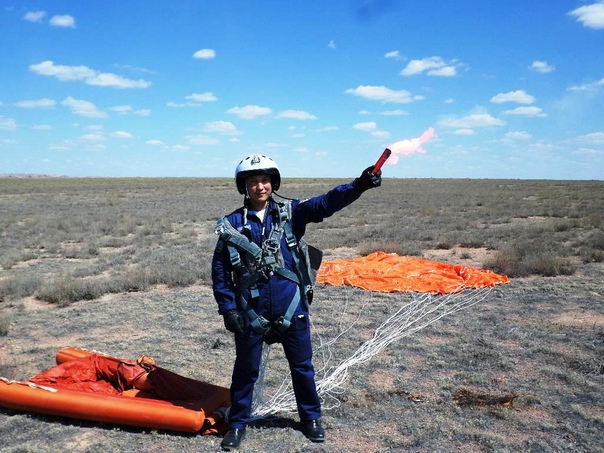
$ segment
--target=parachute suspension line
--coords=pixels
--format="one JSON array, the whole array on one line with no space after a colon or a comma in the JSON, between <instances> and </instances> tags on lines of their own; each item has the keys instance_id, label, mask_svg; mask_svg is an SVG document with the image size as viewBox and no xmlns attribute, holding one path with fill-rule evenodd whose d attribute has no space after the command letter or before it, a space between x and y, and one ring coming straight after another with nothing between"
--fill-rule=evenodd
<instances>
[{"instance_id":1,"label":"parachute suspension line","mask_svg":"<svg viewBox=\"0 0 604 453\"><path fill-rule=\"evenodd\" d=\"M403 305L385 320L379 320L379 325L367 326L370 317L365 315L375 304L374 293L347 287L345 291L345 302L336 304L325 303L313 305L314 313L311 322L314 344L318 345L314 350L317 390L322 400L323 408L329 410L339 406L342 399L338 396L345 392L345 384L348 378L350 368L366 363L393 343L421 330L446 316L468 308L486 299L493 288L465 289L460 292L442 295L434 295L426 293L412 293L407 296L388 299L390 307L392 301L403 300ZM269 359L270 347L265 345L260 375L254 391L253 419L267 418L277 413L297 411L297 407L289 373L286 372L280 385L275 389L270 389L270 396L266 396L265 380ZM345 341L358 341L359 331L369 329L373 330L371 338L365 341L349 356L342 359L338 359L338 346ZM363 299L360 308L352 308L351 295L358 302L359 293ZM333 313L327 313L327 306L333 306ZM355 335L355 340L350 340L350 335ZM336 366L331 363L338 360ZM410 301L404 303L410 297ZM338 324L334 325L336 319Z\"/></svg>"},{"instance_id":2,"label":"parachute suspension line","mask_svg":"<svg viewBox=\"0 0 604 453\"><path fill-rule=\"evenodd\" d=\"M350 302L349 291L345 291L345 299L343 303L334 305L333 313L327 313L317 310L317 315L309 317L314 344L320 345L313 350L316 379L320 379L329 372L331 362L333 358L332 346L341 338L351 331L363 313L366 301L356 315L356 319L352 322L347 324L343 320L342 313L348 313ZM266 396L266 371L268 367L270 350L272 345L264 344L262 361L259 376L255 384L252 408L252 420L267 418L278 413L297 411L297 407L291 381L291 375L289 371L285 372L280 385L278 389L271 389L270 396ZM324 338L313 322L314 318L330 323L334 320L339 320L337 328L329 324L327 332L336 334L331 338ZM320 393L321 400L324 399ZM319 363L321 367L317 369Z\"/></svg>"},{"instance_id":3,"label":"parachute suspension line","mask_svg":"<svg viewBox=\"0 0 604 453\"><path fill-rule=\"evenodd\" d=\"M363 343L350 357L346 359L317 382L317 389L323 400L332 399L335 408L339 405L340 400L337 396L345 391L344 385L348 377L348 372L350 368L367 362L375 356L383 351L391 344L413 334L446 316L469 307L483 300L490 293L490 288L466 292L462 298L460 294L452 294L441 296L414 293L413 300L400 308L380 325L376 329L372 338ZM325 407L330 408L326 403Z\"/></svg>"},{"instance_id":4,"label":"parachute suspension line","mask_svg":"<svg viewBox=\"0 0 604 453\"><path fill-rule=\"evenodd\" d=\"M264 389L264 385L266 373L268 367L271 348L271 345L264 343L263 347L261 364L258 378L255 385L253 398L252 403L252 408L258 407L262 407L268 403L265 394Z\"/></svg>"}]
</instances>

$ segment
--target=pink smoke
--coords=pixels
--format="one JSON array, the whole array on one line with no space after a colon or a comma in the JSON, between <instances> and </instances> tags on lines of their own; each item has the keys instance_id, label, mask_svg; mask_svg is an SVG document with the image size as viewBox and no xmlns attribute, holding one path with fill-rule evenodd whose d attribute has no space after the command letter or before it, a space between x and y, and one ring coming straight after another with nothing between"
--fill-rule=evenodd
<instances>
[{"instance_id":1,"label":"pink smoke","mask_svg":"<svg viewBox=\"0 0 604 453\"><path fill-rule=\"evenodd\" d=\"M386 162L389 164L397 164L400 155L409 155L415 153L426 153L426 150L421 146L435 136L434 130L430 127L417 138L405 139L397 142L387 147L392 153Z\"/></svg>"}]
</instances>

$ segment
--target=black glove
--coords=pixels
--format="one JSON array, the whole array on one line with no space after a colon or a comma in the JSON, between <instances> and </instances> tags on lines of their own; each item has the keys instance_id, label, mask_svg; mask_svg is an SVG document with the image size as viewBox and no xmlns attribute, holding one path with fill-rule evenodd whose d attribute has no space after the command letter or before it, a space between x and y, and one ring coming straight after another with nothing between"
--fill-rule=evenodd
<instances>
[{"instance_id":1,"label":"black glove","mask_svg":"<svg viewBox=\"0 0 604 453\"><path fill-rule=\"evenodd\" d=\"M382 173L380 169L377 174L373 174L372 172L375 166L373 165L364 170L360 176L354 180L353 185L356 190L361 193L369 189L381 186L382 179L381 177Z\"/></svg>"},{"instance_id":2,"label":"black glove","mask_svg":"<svg viewBox=\"0 0 604 453\"><path fill-rule=\"evenodd\" d=\"M244 333L244 321L239 311L235 309L232 309L227 311L223 314L224 324L227 330L233 333L240 334Z\"/></svg>"}]
</instances>

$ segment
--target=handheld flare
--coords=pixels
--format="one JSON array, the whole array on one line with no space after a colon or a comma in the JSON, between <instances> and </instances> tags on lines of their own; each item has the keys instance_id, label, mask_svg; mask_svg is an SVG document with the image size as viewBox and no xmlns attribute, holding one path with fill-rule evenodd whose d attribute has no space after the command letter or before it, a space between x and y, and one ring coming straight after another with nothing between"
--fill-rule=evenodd
<instances>
[{"instance_id":1,"label":"handheld flare","mask_svg":"<svg viewBox=\"0 0 604 453\"><path fill-rule=\"evenodd\" d=\"M380 157L377 161L372 172L374 175L378 173L382 166L390 156L392 151L388 148L386 148L383 152Z\"/></svg>"}]
</instances>

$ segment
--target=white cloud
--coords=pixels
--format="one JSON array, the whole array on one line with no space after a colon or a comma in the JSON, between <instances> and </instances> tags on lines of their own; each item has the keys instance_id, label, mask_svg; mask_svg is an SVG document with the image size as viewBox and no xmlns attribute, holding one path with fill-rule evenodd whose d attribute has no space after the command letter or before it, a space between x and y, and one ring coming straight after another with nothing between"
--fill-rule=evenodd
<instances>
[{"instance_id":1,"label":"white cloud","mask_svg":"<svg viewBox=\"0 0 604 453\"><path fill-rule=\"evenodd\" d=\"M426 72L430 76L444 76L448 77L456 75L457 71L457 62L454 60L450 62L446 62L439 56L434 56L432 57L427 57L420 60L415 59L410 61L404 69L400 73L401 75L408 76L419 74Z\"/></svg>"},{"instance_id":2,"label":"white cloud","mask_svg":"<svg viewBox=\"0 0 604 453\"><path fill-rule=\"evenodd\" d=\"M386 138L390 137L390 133L386 131L382 130L375 130L377 131L372 131L371 134L372 136L385 139Z\"/></svg>"},{"instance_id":3,"label":"white cloud","mask_svg":"<svg viewBox=\"0 0 604 453\"><path fill-rule=\"evenodd\" d=\"M24 20L31 22L41 22L44 17L48 14L44 11L31 11L26 13L23 17Z\"/></svg>"},{"instance_id":4,"label":"white cloud","mask_svg":"<svg viewBox=\"0 0 604 453\"><path fill-rule=\"evenodd\" d=\"M481 114L473 114L460 118L453 118L441 120L438 124L445 127L449 127L465 129L471 129L479 127L483 127L502 126L506 124L504 121L493 117L487 113L483 113Z\"/></svg>"},{"instance_id":5,"label":"white cloud","mask_svg":"<svg viewBox=\"0 0 604 453\"><path fill-rule=\"evenodd\" d=\"M66 151L71 149L73 145L74 144L70 141L64 141L64 142L57 144L50 144L48 147L49 150L54 151Z\"/></svg>"},{"instance_id":6,"label":"white cloud","mask_svg":"<svg viewBox=\"0 0 604 453\"><path fill-rule=\"evenodd\" d=\"M515 115L531 117L546 117L547 115L543 112L541 108L534 106L528 107L518 107L514 109L503 112L504 114L509 115Z\"/></svg>"},{"instance_id":7,"label":"white cloud","mask_svg":"<svg viewBox=\"0 0 604 453\"><path fill-rule=\"evenodd\" d=\"M542 73L550 73L554 71L555 70L555 66L549 64L548 62L544 61L534 60L530 68L531 69L537 72Z\"/></svg>"},{"instance_id":8,"label":"white cloud","mask_svg":"<svg viewBox=\"0 0 604 453\"><path fill-rule=\"evenodd\" d=\"M199 107L201 102L213 102L217 100L216 96L210 92L203 93L196 93L189 95L185 97L186 100L192 102L178 103L170 101L166 103L166 106L171 107L180 108L195 107Z\"/></svg>"},{"instance_id":9,"label":"white cloud","mask_svg":"<svg viewBox=\"0 0 604 453\"><path fill-rule=\"evenodd\" d=\"M115 112L122 115L131 114L133 114L141 116L149 116L151 112L151 111L147 109L143 109L135 110L130 106L126 105L122 105L120 106L114 106L109 108L108 110Z\"/></svg>"},{"instance_id":10,"label":"white cloud","mask_svg":"<svg viewBox=\"0 0 604 453\"><path fill-rule=\"evenodd\" d=\"M102 134L98 133L89 133L91 134L86 134L80 137L80 139L87 141L103 141L106 139Z\"/></svg>"},{"instance_id":11,"label":"white cloud","mask_svg":"<svg viewBox=\"0 0 604 453\"><path fill-rule=\"evenodd\" d=\"M339 127L334 125L330 126L327 126L317 129L317 132L325 132L338 131L339 129Z\"/></svg>"},{"instance_id":12,"label":"white cloud","mask_svg":"<svg viewBox=\"0 0 604 453\"><path fill-rule=\"evenodd\" d=\"M165 145L163 144L165 143L160 140L151 139L144 142L148 145L153 146L160 146Z\"/></svg>"},{"instance_id":13,"label":"white cloud","mask_svg":"<svg viewBox=\"0 0 604 453\"><path fill-rule=\"evenodd\" d=\"M0 130L7 130L11 131L17 129L17 125L14 119L0 115Z\"/></svg>"},{"instance_id":14,"label":"white cloud","mask_svg":"<svg viewBox=\"0 0 604 453\"><path fill-rule=\"evenodd\" d=\"M180 108L199 107L200 105L199 103L189 102L181 103L177 103L172 101L168 101L166 104L167 107L178 108Z\"/></svg>"},{"instance_id":15,"label":"white cloud","mask_svg":"<svg viewBox=\"0 0 604 453\"><path fill-rule=\"evenodd\" d=\"M194 136L187 136L187 142L192 145L216 145L220 143L221 142L217 139L213 137L202 135L198 135Z\"/></svg>"},{"instance_id":16,"label":"white cloud","mask_svg":"<svg viewBox=\"0 0 604 453\"><path fill-rule=\"evenodd\" d=\"M186 96L185 99L197 102L212 102L217 100L216 96L212 93L210 92L207 92L203 93L196 93Z\"/></svg>"},{"instance_id":17,"label":"white cloud","mask_svg":"<svg viewBox=\"0 0 604 453\"><path fill-rule=\"evenodd\" d=\"M532 139L532 135L529 133L525 131L513 131L506 133L504 137L504 140L517 141L526 141Z\"/></svg>"},{"instance_id":18,"label":"white cloud","mask_svg":"<svg viewBox=\"0 0 604 453\"><path fill-rule=\"evenodd\" d=\"M86 148L87 151L97 152L101 152L106 150L106 145L105 145L101 143L96 143L92 144L89 144Z\"/></svg>"},{"instance_id":19,"label":"white cloud","mask_svg":"<svg viewBox=\"0 0 604 453\"><path fill-rule=\"evenodd\" d=\"M333 49L335 49L336 48L336 44L335 44L334 40L331 40L328 44L328 48Z\"/></svg>"},{"instance_id":20,"label":"white cloud","mask_svg":"<svg viewBox=\"0 0 604 453\"><path fill-rule=\"evenodd\" d=\"M49 23L51 26L67 28L75 28L75 20L72 16L68 15L55 15L50 19Z\"/></svg>"},{"instance_id":21,"label":"white cloud","mask_svg":"<svg viewBox=\"0 0 604 453\"><path fill-rule=\"evenodd\" d=\"M61 102L62 104L70 108L73 114L81 116L88 117L103 118L107 116L106 113L100 110L92 103L88 101L75 99L70 96Z\"/></svg>"},{"instance_id":22,"label":"white cloud","mask_svg":"<svg viewBox=\"0 0 604 453\"><path fill-rule=\"evenodd\" d=\"M350 94L371 100L376 100L385 102L400 103L410 103L414 101L423 99L423 96L414 96L409 92L405 90L395 90L382 86L363 86L361 85L354 89L347 89L345 93Z\"/></svg>"},{"instance_id":23,"label":"white cloud","mask_svg":"<svg viewBox=\"0 0 604 453\"><path fill-rule=\"evenodd\" d=\"M102 86L120 88L145 88L150 87L151 83L147 81L141 79L137 80L127 79L123 77L110 73L100 73L95 76L86 80L87 84L95 86Z\"/></svg>"},{"instance_id":24,"label":"white cloud","mask_svg":"<svg viewBox=\"0 0 604 453\"><path fill-rule=\"evenodd\" d=\"M455 135L464 136L468 136L475 135L475 131L473 129L465 128L460 128L462 129L457 129L453 131L454 136Z\"/></svg>"},{"instance_id":25,"label":"white cloud","mask_svg":"<svg viewBox=\"0 0 604 453\"><path fill-rule=\"evenodd\" d=\"M132 113L133 109L131 106L124 105L122 106L114 106L109 108L108 110L113 111L120 114L125 114Z\"/></svg>"},{"instance_id":26,"label":"white cloud","mask_svg":"<svg viewBox=\"0 0 604 453\"><path fill-rule=\"evenodd\" d=\"M302 120L313 120L317 119L317 117L307 112L298 110L284 110L277 115L278 118L284 118Z\"/></svg>"},{"instance_id":27,"label":"white cloud","mask_svg":"<svg viewBox=\"0 0 604 453\"><path fill-rule=\"evenodd\" d=\"M604 154L604 152L601 150L590 148L580 148L573 152L573 154L574 154L586 157L598 157Z\"/></svg>"},{"instance_id":28,"label":"white cloud","mask_svg":"<svg viewBox=\"0 0 604 453\"><path fill-rule=\"evenodd\" d=\"M55 106L56 102L53 100L47 98L43 98L38 100L25 100L16 102L14 106L25 108L51 108Z\"/></svg>"},{"instance_id":29,"label":"white cloud","mask_svg":"<svg viewBox=\"0 0 604 453\"><path fill-rule=\"evenodd\" d=\"M569 15L574 17L587 28L598 29L604 29L604 4L602 1L588 5L582 6L568 13Z\"/></svg>"},{"instance_id":30,"label":"white cloud","mask_svg":"<svg viewBox=\"0 0 604 453\"><path fill-rule=\"evenodd\" d=\"M444 67L431 70L426 73L430 76L434 76L451 77L456 75L457 71L456 67L452 66L444 66Z\"/></svg>"},{"instance_id":31,"label":"white cloud","mask_svg":"<svg viewBox=\"0 0 604 453\"><path fill-rule=\"evenodd\" d=\"M572 86L567 89L570 91L594 91L598 90L601 86L604 86L604 78L603 78L598 81L591 83L586 84L577 86Z\"/></svg>"},{"instance_id":32,"label":"white cloud","mask_svg":"<svg viewBox=\"0 0 604 453\"><path fill-rule=\"evenodd\" d=\"M57 77L56 78L63 81L72 81L85 80L93 77L97 75L97 71L91 69L86 66L75 66L55 65L53 61L47 60L38 64L30 65L28 69L41 75Z\"/></svg>"},{"instance_id":33,"label":"white cloud","mask_svg":"<svg viewBox=\"0 0 604 453\"><path fill-rule=\"evenodd\" d=\"M133 135L125 131L116 131L111 133L111 136L117 138L122 138L126 139L133 138Z\"/></svg>"},{"instance_id":34,"label":"white cloud","mask_svg":"<svg viewBox=\"0 0 604 453\"><path fill-rule=\"evenodd\" d=\"M384 56L384 58L398 60L403 60L406 58L397 50L389 52L387 52Z\"/></svg>"},{"instance_id":35,"label":"white cloud","mask_svg":"<svg viewBox=\"0 0 604 453\"><path fill-rule=\"evenodd\" d=\"M226 113L235 115L243 119L255 119L256 117L269 115L273 112L270 108L257 106L258 105L249 105L241 107L237 106L230 109L226 111Z\"/></svg>"},{"instance_id":36,"label":"white cloud","mask_svg":"<svg viewBox=\"0 0 604 453\"><path fill-rule=\"evenodd\" d=\"M576 137L577 142L592 144L593 145L604 145L604 132L596 132L592 133L588 133L588 134Z\"/></svg>"},{"instance_id":37,"label":"white cloud","mask_svg":"<svg viewBox=\"0 0 604 453\"><path fill-rule=\"evenodd\" d=\"M50 59L41 63L28 66L31 71L41 75L55 77L62 81L83 81L89 85L104 86L109 86L119 88L146 88L150 86L150 82L143 80L132 80L110 73L103 73L90 68L86 66L78 66L56 65Z\"/></svg>"},{"instance_id":38,"label":"white cloud","mask_svg":"<svg viewBox=\"0 0 604 453\"><path fill-rule=\"evenodd\" d=\"M201 49L197 51L193 54L193 58L200 59L214 59L216 55L216 54L215 50L205 48L207 49Z\"/></svg>"},{"instance_id":39,"label":"white cloud","mask_svg":"<svg viewBox=\"0 0 604 453\"><path fill-rule=\"evenodd\" d=\"M280 148L284 148L288 147L288 145L284 143L279 143L269 142L262 145L262 148L274 148L272 149Z\"/></svg>"},{"instance_id":40,"label":"white cloud","mask_svg":"<svg viewBox=\"0 0 604 453\"><path fill-rule=\"evenodd\" d=\"M398 116L409 115L409 113L405 111L398 109L394 110L388 110L380 112L380 115L387 116Z\"/></svg>"},{"instance_id":41,"label":"white cloud","mask_svg":"<svg viewBox=\"0 0 604 453\"><path fill-rule=\"evenodd\" d=\"M353 126L353 129L363 131L374 131L378 125L374 122L364 122L362 123L358 123Z\"/></svg>"},{"instance_id":42,"label":"white cloud","mask_svg":"<svg viewBox=\"0 0 604 453\"><path fill-rule=\"evenodd\" d=\"M537 100L533 96L528 94L523 90L517 90L504 93L500 93L490 99L490 102L495 103L499 103L512 102L520 104L531 104Z\"/></svg>"},{"instance_id":43,"label":"white cloud","mask_svg":"<svg viewBox=\"0 0 604 453\"><path fill-rule=\"evenodd\" d=\"M127 64L115 64L114 66L118 68L123 69L129 70L135 72L139 72L151 74L155 74L156 73L154 70L148 69L144 67L135 66Z\"/></svg>"},{"instance_id":44,"label":"white cloud","mask_svg":"<svg viewBox=\"0 0 604 453\"><path fill-rule=\"evenodd\" d=\"M232 123L227 121L214 121L205 123L202 130L207 133L218 133L226 135L238 135L242 133L237 130L236 126Z\"/></svg>"},{"instance_id":45,"label":"white cloud","mask_svg":"<svg viewBox=\"0 0 604 453\"><path fill-rule=\"evenodd\" d=\"M39 125L30 126L32 130L38 130L43 131L48 130L52 130L52 126L51 125L41 124Z\"/></svg>"}]
</instances>

